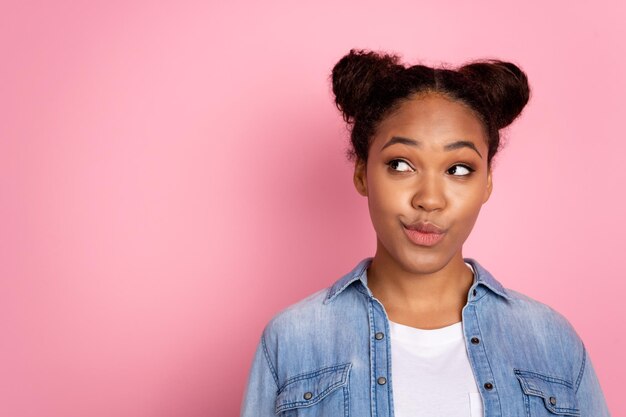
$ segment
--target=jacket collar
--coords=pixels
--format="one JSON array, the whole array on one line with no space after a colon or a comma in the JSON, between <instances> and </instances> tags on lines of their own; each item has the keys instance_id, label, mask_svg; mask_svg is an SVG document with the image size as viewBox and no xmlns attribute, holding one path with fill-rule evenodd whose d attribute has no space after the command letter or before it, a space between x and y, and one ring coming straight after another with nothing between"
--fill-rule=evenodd
<instances>
[{"instance_id":1,"label":"jacket collar","mask_svg":"<svg viewBox=\"0 0 626 417\"><path fill-rule=\"evenodd\" d=\"M349 272L342 277L331 286L325 299L323 304L327 304L331 302L350 285L358 281L363 285L370 297L373 296L367 285L367 269L374 258L368 257L362 260ZM464 261L472 265L475 272L474 277L474 282L470 290L471 291L475 289L480 285L484 286L492 292L508 300L513 299L507 291L492 275L473 258L464 258Z\"/></svg>"}]
</instances>

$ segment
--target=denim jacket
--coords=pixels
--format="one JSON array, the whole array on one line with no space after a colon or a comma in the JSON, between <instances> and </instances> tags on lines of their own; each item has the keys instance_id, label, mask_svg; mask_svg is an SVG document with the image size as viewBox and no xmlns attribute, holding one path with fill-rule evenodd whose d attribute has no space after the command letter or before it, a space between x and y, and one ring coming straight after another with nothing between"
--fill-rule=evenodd
<instances>
[{"instance_id":1,"label":"denim jacket","mask_svg":"<svg viewBox=\"0 0 626 417\"><path fill-rule=\"evenodd\" d=\"M373 296L367 285L367 270L372 258L365 258L331 287L316 293L278 313L264 329L253 362L241 410L241 417L299 416L352 417L390 417L394 415L392 385L392 368L388 318L382 304ZM609 415L603 394L590 359L581 340L567 320L551 308L517 292L505 288L473 258L464 258L475 270L473 283L468 293L468 300L462 311L462 322L467 352L483 403L485 417L562 416L603 417Z\"/></svg>"}]
</instances>

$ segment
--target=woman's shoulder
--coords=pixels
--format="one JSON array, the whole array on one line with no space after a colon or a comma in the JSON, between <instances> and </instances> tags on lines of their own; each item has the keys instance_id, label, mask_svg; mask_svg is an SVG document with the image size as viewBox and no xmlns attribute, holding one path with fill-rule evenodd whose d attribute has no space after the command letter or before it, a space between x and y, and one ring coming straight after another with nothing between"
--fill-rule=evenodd
<instances>
[{"instance_id":1,"label":"woman's shoulder","mask_svg":"<svg viewBox=\"0 0 626 417\"><path fill-rule=\"evenodd\" d=\"M367 291L361 281L366 266L370 258L366 258L358 263L353 269L343 275L336 277L332 284L313 293L291 304L274 314L265 327L264 332L265 339L277 341L283 338L287 338L291 341L296 340L310 340L324 334L328 336L346 332L346 322L352 323L353 331L358 331L368 328L367 303Z\"/></svg>"},{"instance_id":2,"label":"woman's shoulder","mask_svg":"<svg viewBox=\"0 0 626 417\"><path fill-rule=\"evenodd\" d=\"M507 293L510 297L511 301L508 305L511 310L519 317L541 321L553 325L561 326L569 330L574 330L572 325L565 315L554 307L546 302L540 301L526 294L513 289L507 288Z\"/></svg>"},{"instance_id":3,"label":"woman's shoulder","mask_svg":"<svg viewBox=\"0 0 626 417\"><path fill-rule=\"evenodd\" d=\"M486 327L492 327L502 332L514 334L537 341L544 339L546 343L562 343L568 346L581 347L582 341L571 323L566 316L548 303L540 301L524 293L504 286L487 270L473 259L469 259L478 273L478 285L485 289L479 291L477 306L482 320ZM489 294L488 298L483 296Z\"/></svg>"},{"instance_id":4,"label":"woman's shoulder","mask_svg":"<svg viewBox=\"0 0 626 417\"><path fill-rule=\"evenodd\" d=\"M311 316L317 315L319 310L323 305L328 292L330 288L323 288L291 304L275 313L267 325L272 327L289 325L291 323L298 322L302 323L303 321Z\"/></svg>"},{"instance_id":5,"label":"woman's shoulder","mask_svg":"<svg viewBox=\"0 0 626 417\"><path fill-rule=\"evenodd\" d=\"M330 306L324 302L327 298L330 288L324 288L309 295L275 313L265 326L263 330L263 339L271 351L275 350L277 346L309 346L313 341L324 344L323 340L333 340L345 325L343 325L341 312L336 309L334 305Z\"/></svg>"},{"instance_id":6,"label":"woman's shoulder","mask_svg":"<svg viewBox=\"0 0 626 417\"><path fill-rule=\"evenodd\" d=\"M579 356L584 346L581 338L566 315L547 303L538 300L524 293L507 288L506 293L509 297L506 301L495 303L493 311L483 317L489 326L494 326L503 330L508 329L507 333L526 340L532 340L539 345L550 346L561 346L576 356Z\"/></svg>"}]
</instances>

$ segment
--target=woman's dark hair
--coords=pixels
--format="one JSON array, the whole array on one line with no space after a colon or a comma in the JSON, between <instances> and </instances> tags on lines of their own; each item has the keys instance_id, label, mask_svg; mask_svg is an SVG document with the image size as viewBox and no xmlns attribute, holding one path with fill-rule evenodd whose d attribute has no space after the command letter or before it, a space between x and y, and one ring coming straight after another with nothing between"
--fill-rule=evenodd
<instances>
[{"instance_id":1,"label":"woman's dark hair","mask_svg":"<svg viewBox=\"0 0 626 417\"><path fill-rule=\"evenodd\" d=\"M352 49L349 53L340 59L332 70L332 85L336 104L350 128L352 148L348 152L349 159L367 161L369 145L379 123L404 101L419 93L435 92L468 105L483 123L487 134L489 151L487 160L489 165L500 146L500 130L513 122L528 102L530 91L526 74L517 66L512 63L495 60L478 61L469 63L455 70L417 65L407 67L399 62L399 56L369 51Z\"/></svg>"}]
</instances>

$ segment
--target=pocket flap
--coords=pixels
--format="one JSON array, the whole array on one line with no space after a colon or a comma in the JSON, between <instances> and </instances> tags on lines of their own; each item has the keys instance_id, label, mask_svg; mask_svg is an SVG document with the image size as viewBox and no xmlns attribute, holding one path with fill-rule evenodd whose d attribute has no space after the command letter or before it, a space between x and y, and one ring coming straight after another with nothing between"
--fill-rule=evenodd
<instances>
[{"instance_id":1,"label":"pocket flap","mask_svg":"<svg viewBox=\"0 0 626 417\"><path fill-rule=\"evenodd\" d=\"M525 394L542 398L545 406L552 414L563 415L579 416L580 414L574 389L572 384L568 381L558 378L528 371L514 370L515 374L521 385L522 389Z\"/></svg>"},{"instance_id":2,"label":"pocket flap","mask_svg":"<svg viewBox=\"0 0 626 417\"><path fill-rule=\"evenodd\" d=\"M316 404L332 392L348 383L348 379L351 363L322 368L314 371L298 375L287 380L283 386L279 390L276 402L276 413L295 408L307 407Z\"/></svg>"}]
</instances>

